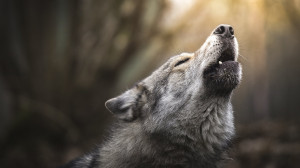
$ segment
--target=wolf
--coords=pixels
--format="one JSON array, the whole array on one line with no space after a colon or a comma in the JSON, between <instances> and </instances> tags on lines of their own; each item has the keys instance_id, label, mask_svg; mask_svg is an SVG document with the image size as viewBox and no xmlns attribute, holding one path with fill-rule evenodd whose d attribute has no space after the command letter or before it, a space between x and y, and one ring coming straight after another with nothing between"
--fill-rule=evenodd
<instances>
[{"instance_id":1,"label":"wolf","mask_svg":"<svg viewBox=\"0 0 300 168\"><path fill-rule=\"evenodd\" d=\"M221 24L214 29L211 34L200 48L193 53L184 53L172 57L149 76L122 94L107 101L105 105L110 112L114 114L119 121L118 127L114 129L109 139L103 144L92 152L69 163L65 167L80 168L172 168L214 168L218 167L224 158L226 152L235 133L231 100L232 91L239 85L242 75L242 69L240 64L237 60L238 56L238 43L231 25Z\"/></svg>"}]
</instances>

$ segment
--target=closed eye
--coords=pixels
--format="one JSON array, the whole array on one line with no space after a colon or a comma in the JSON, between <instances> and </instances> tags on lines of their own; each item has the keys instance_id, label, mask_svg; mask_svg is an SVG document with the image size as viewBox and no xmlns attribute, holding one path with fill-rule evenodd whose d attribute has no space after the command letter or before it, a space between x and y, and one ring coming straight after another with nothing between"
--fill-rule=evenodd
<instances>
[{"instance_id":1,"label":"closed eye","mask_svg":"<svg viewBox=\"0 0 300 168\"><path fill-rule=\"evenodd\" d=\"M190 60L190 58L184 58L186 59L181 60L176 63L174 67L178 66Z\"/></svg>"}]
</instances>

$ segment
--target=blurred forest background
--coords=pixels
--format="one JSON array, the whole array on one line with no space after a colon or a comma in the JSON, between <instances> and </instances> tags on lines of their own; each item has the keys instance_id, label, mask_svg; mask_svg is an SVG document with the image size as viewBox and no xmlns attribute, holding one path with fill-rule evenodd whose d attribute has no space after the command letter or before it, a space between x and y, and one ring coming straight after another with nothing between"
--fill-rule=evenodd
<instances>
[{"instance_id":1,"label":"blurred forest background","mask_svg":"<svg viewBox=\"0 0 300 168\"><path fill-rule=\"evenodd\" d=\"M132 86L136 81L144 78L171 56L184 52L193 52L199 48L214 28L222 22L233 26L240 45L240 55L239 60L243 66L243 80L241 85L235 92L233 98L237 136L231 152L232 159L224 166L230 168L298 168L300 164L300 45L300 0L294 0L159 0L106 0L55 0L49 1L27 0L1 0L0 5L1 31L0 46L0 168L35 167L56 167L90 150L108 136L112 115L104 108L104 102Z\"/></svg>"}]
</instances>

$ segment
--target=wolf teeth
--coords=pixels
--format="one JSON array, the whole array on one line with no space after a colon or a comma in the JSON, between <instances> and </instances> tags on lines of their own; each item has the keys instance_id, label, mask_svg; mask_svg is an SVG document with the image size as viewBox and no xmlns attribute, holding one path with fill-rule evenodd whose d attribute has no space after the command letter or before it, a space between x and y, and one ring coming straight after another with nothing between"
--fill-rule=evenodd
<instances>
[{"instance_id":1,"label":"wolf teeth","mask_svg":"<svg viewBox=\"0 0 300 168\"><path fill-rule=\"evenodd\" d=\"M220 61L217 63L222 64L222 62Z\"/></svg>"}]
</instances>

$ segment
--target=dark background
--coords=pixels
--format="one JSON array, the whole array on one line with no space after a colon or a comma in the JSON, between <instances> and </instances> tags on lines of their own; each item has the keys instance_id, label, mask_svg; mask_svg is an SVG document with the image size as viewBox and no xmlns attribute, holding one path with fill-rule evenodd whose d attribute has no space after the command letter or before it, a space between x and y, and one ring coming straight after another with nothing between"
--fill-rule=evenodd
<instances>
[{"instance_id":1,"label":"dark background","mask_svg":"<svg viewBox=\"0 0 300 168\"><path fill-rule=\"evenodd\" d=\"M146 0L142 1L126 0L57 0L48 1L28 0L1 0L0 5L1 32L0 41L0 167L50 167L56 167L90 150L109 135L109 126L112 121L112 115L104 108L104 102L131 87L136 81L141 80L148 75L169 57L184 52L193 52L199 48L213 29L221 23L231 24L235 29L235 33L240 45L240 55L239 60L243 66L243 81L239 88L234 92L233 101L237 134L231 154L232 159L224 166L230 168L279 168L300 167L300 76L300 4L300 0L226 0L222 1L212 0Z\"/></svg>"}]
</instances>

